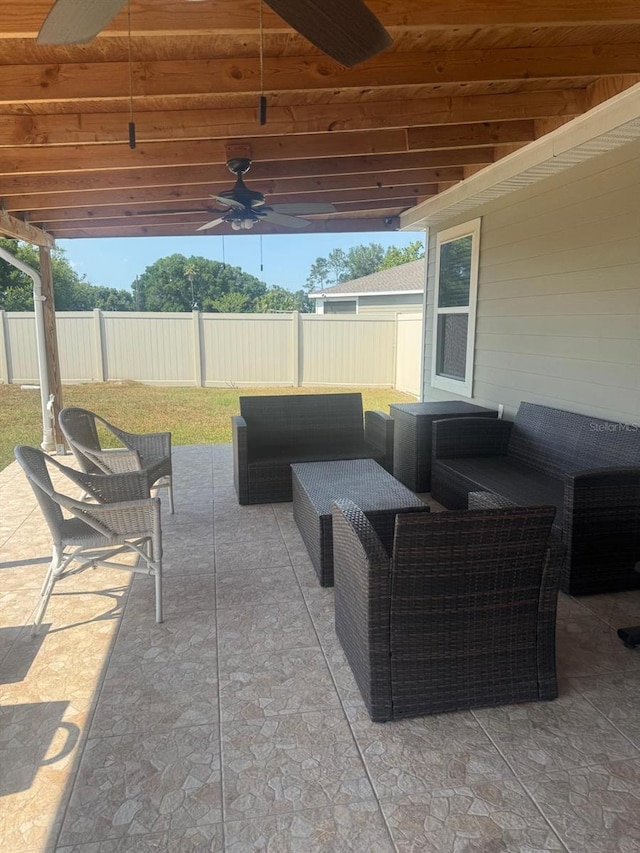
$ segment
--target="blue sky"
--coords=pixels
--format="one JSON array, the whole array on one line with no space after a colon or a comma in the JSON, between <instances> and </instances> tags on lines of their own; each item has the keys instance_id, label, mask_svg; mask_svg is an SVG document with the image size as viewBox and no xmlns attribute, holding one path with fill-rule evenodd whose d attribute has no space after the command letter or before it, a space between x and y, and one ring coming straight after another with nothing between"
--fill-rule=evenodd
<instances>
[{"instance_id":1,"label":"blue sky","mask_svg":"<svg viewBox=\"0 0 640 853\"><path fill-rule=\"evenodd\" d=\"M279 285L291 290L297 290L303 287L312 264L319 257L326 257L333 248L341 248L345 251L356 245L377 242L385 248L393 245L401 247L425 237L419 232L371 232L354 234L270 235L263 237L263 272L260 271L260 244L258 235L229 236L224 239L225 260L228 264L239 267L270 285ZM222 238L218 236L176 237L114 238L59 240L56 245L65 250L68 259L78 273L85 275L89 283L122 289L129 288L132 281L150 265L160 258L175 253L204 256L219 261L223 260Z\"/></svg>"}]
</instances>

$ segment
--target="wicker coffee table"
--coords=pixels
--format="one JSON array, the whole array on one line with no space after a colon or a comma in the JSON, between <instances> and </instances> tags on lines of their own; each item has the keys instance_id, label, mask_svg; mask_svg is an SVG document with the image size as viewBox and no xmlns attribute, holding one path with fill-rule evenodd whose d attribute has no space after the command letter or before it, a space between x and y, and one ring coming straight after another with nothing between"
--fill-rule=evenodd
<instances>
[{"instance_id":1,"label":"wicker coffee table","mask_svg":"<svg viewBox=\"0 0 640 853\"><path fill-rule=\"evenodd\" d=\"M293 504L294 517L308 551L321 585L333 586L333 556L331 508L333 501L339 498L350 499L363 510L387 550L391 550L393 539L396 513L430 511L427 506L409 490L371 459L299 463L292 464Z\"/></svg>"}]
</instances>

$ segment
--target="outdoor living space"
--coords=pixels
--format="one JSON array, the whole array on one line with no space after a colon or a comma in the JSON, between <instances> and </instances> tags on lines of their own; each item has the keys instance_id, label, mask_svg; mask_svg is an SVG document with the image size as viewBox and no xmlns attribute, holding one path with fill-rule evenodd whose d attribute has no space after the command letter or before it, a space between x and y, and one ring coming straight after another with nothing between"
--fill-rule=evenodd
<instances>
[{"instance_id":1,"label":"outdoor living space","mask_svg":"<svg viewBox=\"0 0 640 853\"><path fill-rule=\"evenodd\" d=\"M174 447L175 516L163 505L164 623L154 623L153 579L115 570L93 569L62 581L55 589L41 634L32 640L28 624L50 556L50 536L25 476L15 461L0 473L0 673L0 791L2 853L141 851L414 851L507 850L632 851L640 846L640 821L635 793L640 782L640 724L637 712L640 655L619 643L615 628L640 622L640 591L576 598L560 595L557 652L560 696L554 701L431 716L383 724L370 722L333 629L333 589L320 587L295 524L290 503L239 506L234 487L230 445Z\"/></svg>"}]
</instances>

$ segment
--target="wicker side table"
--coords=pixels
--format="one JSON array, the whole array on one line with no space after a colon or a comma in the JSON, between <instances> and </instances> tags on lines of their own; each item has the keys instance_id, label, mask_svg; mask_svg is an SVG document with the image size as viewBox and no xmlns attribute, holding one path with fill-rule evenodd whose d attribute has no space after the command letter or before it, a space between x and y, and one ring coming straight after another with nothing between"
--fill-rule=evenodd
<instances>
[{"instance_id":1,"label":"wicker side table","mask_svg":"<svg viewBox=\"0 0 640 853\"><path fill-rule=\"evenodd\" d=\"M431 482L432 425L435 420L463 417L480 417L497 418L497 410L480 407L463 401L447 401L445 402L430 402L390 405L390 414L394 421L394 460L393 475L414 492L430 492Z\"/></svg>"},{"instance_id":2,"label":"wicker side table","mask_svg":"<svg viewBox=\"0 0 640 853\"><path fill-rule=\"evenodd\" d=\"M346 498L357 504L366 515L388 552L392 549L396 515L399 513L429 511L429 507L372 459L299 463L292 464L293 504L293 514L321 585L333 586L333 549L331 508L334 501L339 498Z\"/></svg>"}]
</instances>

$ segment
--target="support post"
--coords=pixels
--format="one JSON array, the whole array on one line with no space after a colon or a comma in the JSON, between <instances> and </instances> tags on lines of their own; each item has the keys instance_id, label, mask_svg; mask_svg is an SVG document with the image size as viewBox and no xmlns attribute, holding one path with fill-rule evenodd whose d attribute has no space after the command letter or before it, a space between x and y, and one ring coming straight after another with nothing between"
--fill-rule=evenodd
<instances>
[{"instance_id":1,"label":"support post","mask_svg":"<svg viewBox=\"0 0 640 853\"><path fill-rule=\"evenodd\" d=\"M51 406L49 410L52 417L52 423L55 446L57 454L65 454L64 438L58 424L58 415L62 405L62 392L59 363L59 356L57 340L53 282L50 251L49 247L39 246L40 264L40 275L42 283L42 289L44 324L44 339L46 356L49 391Z\"/></svg>"},{"instance_id":2,"label":"support post","mask_svg":"<svg viewBox=\"0 0 640 853\"><path fill-rule=\"evenodd\" d=\"M105 367L103 337L103 330L102 311L99 309L93 309L93 328L94 350L95 357L94 360L94 366L95 380L101 382L105 382Z\"/></svg>"},{"instance_id":3,"label":"support post","mask_svg":"<svg viewBox=\"0 0 640 853\"><path fill-rule=\"evenodd\" d=\"M6 312L0 308L0 381L5 382L9 384L11 381L9 343L7 331L7 323Z\"/></svg>"},{"instance_id":4,"label":"support post","mask_svg":"<svg viewBox=\"0 0 640 853\"><path fill-rule=\"evenodd\" d=\"M295 388L300 386L300 362L301 358L300 349L300 312L294 311L292 314L292 384Z\"/></svg>"},{"instance_id":5,"label":"support post","mask_svg":"<svg viewBox=\"0 0 640 853\"><path fill-rule=\"evenodd\" d=\"M199 311L192 311L193 321L194 358L194 375L196 387L202 387L203 383L202 356L202 349L201 328Z\"/></svg>"}]
</instances>

